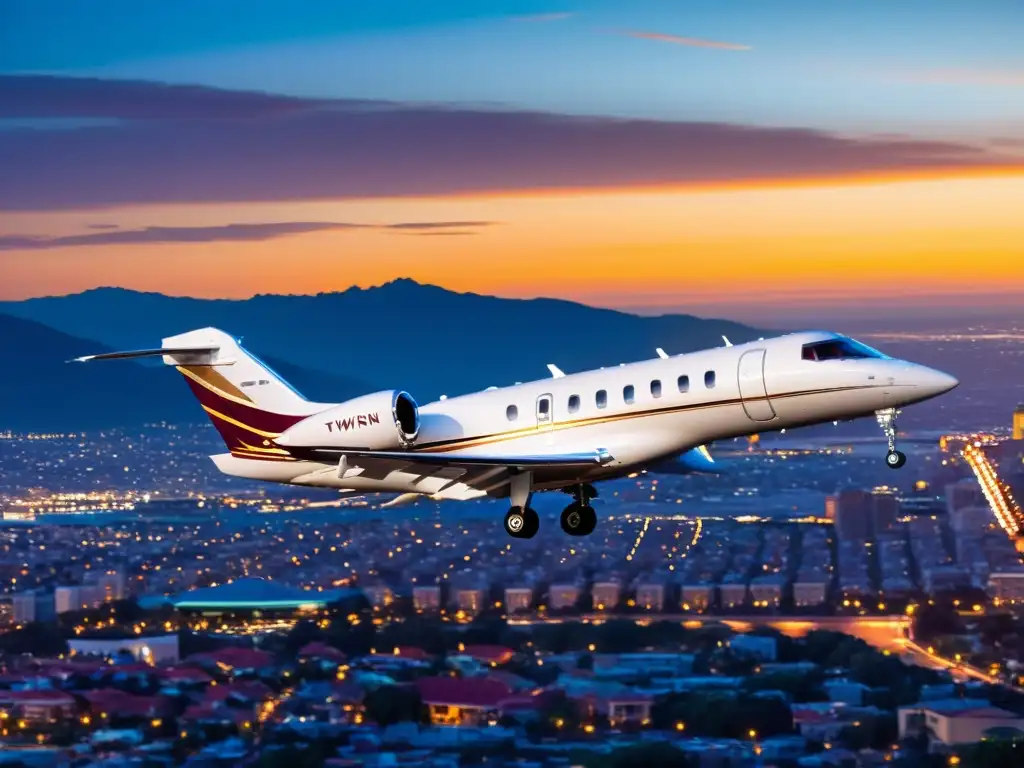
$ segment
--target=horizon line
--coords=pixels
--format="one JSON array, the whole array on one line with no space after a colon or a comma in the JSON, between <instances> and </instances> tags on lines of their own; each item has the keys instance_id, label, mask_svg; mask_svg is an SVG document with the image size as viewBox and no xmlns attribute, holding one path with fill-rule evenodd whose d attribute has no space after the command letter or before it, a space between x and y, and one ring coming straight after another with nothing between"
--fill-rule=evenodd
<instances>
[{"instance_id":1,"label":"horizon line","mask_svg":"<svg viewBox=\"0 0 1024 768\"><path fill-rule=\"evenodd\" d=\"M817 312L830 315L833 321L862 321L878 316L879 305L887 303L880 299L871 303L874 310L869 316L860 316L851 310L865 302L859 300L840 305L833 304L809 306L795 312L789 296L781 296L754 304L749 301L726 303L691 299L687 308L664 302L665 296L651 297L650 304L633 303L616 305L547 294L511 296L474 290L460 290L406 276L399 276L366 286L353 284L343 289L313 293L290 293L258 292L243 296L203 296L142 290L118 285L101 285L67 293L35 295L17 299L0 299L0 315L5 304L17 304L52 299L64 299L102 291L117 291L144 296L207 302L245 302L257 298L309 298L340 296L353 291L363 292L379 290L395 284L407 283L420 288L432 288L454 296L473 296L511 302L551 301L643 318L687 316L705 320L732 322L771 330L773 324L790 325L803 322L802 317ZM974 319L999 318L1016 307L1006 304L992 305L991 299L1011 299L1017 295L1017 290L1004 291L930 293L914 297L886 315L884 319L935 319L927 313L940 311L928 302L947 302L954 298L973 299L972 303L953 305L956 310L969 312ZM787 308L781 319L762 317Z\"/></svg>"}]
</instances>

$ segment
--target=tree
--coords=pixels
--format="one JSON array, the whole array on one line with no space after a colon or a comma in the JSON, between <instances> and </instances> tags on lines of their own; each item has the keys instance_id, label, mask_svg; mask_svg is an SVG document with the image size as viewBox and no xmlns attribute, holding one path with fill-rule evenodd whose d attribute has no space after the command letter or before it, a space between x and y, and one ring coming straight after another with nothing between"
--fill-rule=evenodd
<instances>
[{"instance_id":1,"label":"tree","mask_svg":"<svg viewBox=\"0 0 1024 768\"><path fill-rule=\"evenodd\" d=\"M845 727L840 734L841 741L852 750L872 749L879 750L884 750L898 739L898 719L894 714L889 713L875 717L865 716L860 719L859 724Z\"/></svg>"},{"instance_id":2,"label":"tree","mask_svg":"<svg viewBox=\"0 0 1024 768\"><path fill-rule=\"evenodd\" d=\"M284 646L284 652L288 658L293 659L297 656L299 651L308 644L322 639L323 634L315 622L307 620L303 620L296 623L287 636Z\"/></svg>"},{"instance_id":3,"label":"tree","mask_svg":"<svg viewBox=\"0 0 1024 768\"><path fill-rule=\"evenodd\" d=\"M967 747L961 755L961 768L1019 768L1024 762L1024 743L1020 740L1011 741L1001 740L985 740L977 744Z\"/></svg>"},{"instance_id":4,"label":"tree","mask_svg":"<svg viewBox=\"0 0 1024 768\"><path fill-rule=\"evenodd\" d=\"M414 686L402 685L386 685L381 686L367 694L363 702L366 714L371 720L384 727L400 722L421 722L424 718L424 706L419 693Z\"/></svg>"},{"instance_id":5,"label":"tree","mask_svg":"<svg viewBox=\"0 0 1024 768\"><path fill-rule=\"evenodd\" d=\"M696 760L691 761L683 751L667 742L651 742L617 749L607 754L597 754L591 753L581 754L575 753L571 755L574 764L580 763L589 768L636 768L636 766L658 766L658 768L683 768L698 764Z\"/></svg>"},{"instance_id":6,"label":"tree","mask_svg":"<svg viewBox=\"0 0 1024 768\"><path fill-rule=\"evenodd\" d=\"M940 604L937 602L933 604L926 603L919 606L915 614L913 624L913 638L920 643L926 643L941 635L951 635L958 634L962 629L959 617L955 609L949 605Z\"/></svg>"},{"instance_id":7,"label":"tree","mask_svg":"<svg viewBox=\"0 0 1024 768\"><path fill-rule=\"evenodd\" d=\"M68 645L62 633L56 624L40 622L32 622L19 629L0 635L0 652L16 655L25 654L31 654L37 657L56 657L68 652Z\"/></svg>"},{"instance_id":8,"label":"tree","mask_svg":"<svg viewBox=\"0 0 1024 768\"><path fill-rule=\"evenodd\" d=\"M786 693L795 702L801 703L823 701L827 699L823 687L823 674L819 669L806 674L782 672L756 675L747 678L745 685L746 689L751 691L780 690Z\"/></svg>"}]
</instances>

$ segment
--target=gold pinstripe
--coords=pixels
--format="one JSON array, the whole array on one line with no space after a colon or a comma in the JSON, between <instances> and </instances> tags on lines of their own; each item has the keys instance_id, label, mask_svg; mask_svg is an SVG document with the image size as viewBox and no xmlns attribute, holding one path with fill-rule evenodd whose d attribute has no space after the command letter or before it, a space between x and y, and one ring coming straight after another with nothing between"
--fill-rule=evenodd
<instances>
[{"instance_id":1,"label":"gold pinstripe","mask_svg":"<svg viewBox=\"0 0 1024 768\"><path fill-rule=\"evenodd\" d=\"M560 431L572 428L597 425L627 420L687 411L694 411L731 405L740 405L758 400L767 401L817 394L829 394L837 392L872 388L873 385L856 386L794 392L764 397L722 400L703 403L693 403L597 417L590 417L568 421L562 421L540 429L535 425L490 435L481 435L414 446L409 453L425 452L440 453L467 448L499 443L541 431Z\"/></svg>"},{"instance_id":2,"label":"gold pinstripe","mask_svg":"<svg viewBox=\"0 0 1024 768\"><path fill-rule=\"evenodd\" d=\"M288 455L287 451L281 448L274 448L254 446L247 443L245 441L239 440L242 446L245 450L259 453L268 454Z\"/></svg>"},{"instance_id":3,"label":"gold pinstripe","mask_svg":"<svg viewBox=\"0 0 1024 768\"><path fill-rule=\"evenodd\" d=\"M279 437L280 433L267 432L245 424L205 405L201 405L208 414L240 428L266 438L271 439Z\"/></svg>"},{"instance_id":4,"label":"gold pinstripe","mask_svg":"<svg viewBox=\"0 0 1024 768\"><path fill-rule=\"evenodd\" d=\"M250 453L244 450L236 448L231 450L232 455L240 458L264 460L269 461L298 461L295 457L288 456L270 455L255 453Z\"/></svg>"},{"instance_id":5,"label":"gold pinstripe","mask_svg":"<svg viewBox=\"0 0 1024 768\"><path fill-rule=\"evenodd\" d=\"M188 368L178 365L177 370L183 375L194 381L201 386L219 396L239 404L253 408L257 407L251 400L246 397L239 391L239 395L230 394L221 390Z\"/></svg>"},{"instance_id":6,"label":"gold pinstripe","mask_svg":"<svg viewBox=\"0 0 1024 768\"><path fill-rule=\"evenodd\" d=\"M733 398L726 400L687 404L605 416L583 418L555 423L541 430L535 425L493 434L467 437L415 446L409 452L411 460L418 453L444 453L467 448L497 444L542 431L558 431L585 426L591 426L659 415L716 408L731 405L741 405L745 402L764 400L768 401L809 395L875 388L876 384L802 391L752 398ZM274 460L295 460L289 452L282 449L260 448L243 443L245 449L234 449L231 453L247 458L260 458ZM203 405L209 414L245 430L269 439L278 438L280 434L257 429ZM208 386L201 379L195 378L201 385Z\"/></svg>"}]
</instances>

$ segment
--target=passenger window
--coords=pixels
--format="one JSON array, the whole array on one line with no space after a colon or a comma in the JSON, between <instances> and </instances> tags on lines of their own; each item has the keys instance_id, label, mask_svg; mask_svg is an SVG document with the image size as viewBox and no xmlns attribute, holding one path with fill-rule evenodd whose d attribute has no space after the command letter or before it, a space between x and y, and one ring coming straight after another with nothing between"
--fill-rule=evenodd
<instances>
[{"instance_id":1,"label":"passenger window","mask_svg":"<svg viewBox=\"0 0 1024 768\"><path fill-rule=\"evenodd\" d=\"M685 393L689 391L689 379L688 375L682 375L678 377L678 389L680 393Z\"/></svg>"},{"instance_id":2,"label":"passenger window","mask_svg":"<svg viewBox=\"0 0 1024 768\"><path fill-rule=\"evenodd\" d=\"M545 417L549 414L550 408L550 401L546 398L542 398L538 403L538 415Z\"/></svg>"},{"instance_id":3,"label":"passenger window","mask_svg":"<svg viewBox=\"0 0 1024 768\"><path fill-rule=\"evenodd\" d=\"M568 413L575 413L579 411L580 405L580 397L577 395L570 395L568 402Z\"/></svg>"},{"instance_id":4,"label":"passenger window","mask_svg":"<svg viewBox=\"0 0 1024 768\"><path fill-rule=\"evenodd\" d=\"M607 404L607 392L604 390L599 390L596 394L596 406L599 408L605 408Z\"/></svg>"},{"instance_id":5,"label":"passenger window","mask_svg":"<svg viewBox=\"0 0 1024 768\"><path fill-rule=\"evenodd\" d=\"M511 422L516 420L518 416L518 411L517 406L513 405L509 405L506 410L506 414L507 420Z\"/></svg>"},{"instance_id":6,"label":"passenger window","mask_svg":"<svg viewBox=\"0 0 1024 768\"><path fill-rule=\"evenodd\" d=\"M633 385L626 385L623 390L623 399L626 404L633 404L635 400L635 391Z\"/></svg>"},{"instance_id":7,"label":"passenger window","mask_svg":"<svg viewBox=\"0 0 1024 768\"><path fill-rule=\"evenodd\" d=\"M660 398L662 393L662 386L660 380L652 380L650 386L650 390L652 397L656 398Z\"/></svg>"},{"instance_id":8,"label":"passenger window","mask_svg":"<svg viewBox=\"0 0 1024 768\"><path fill-rule=\"evenodd\" d=\"M714 371L707 371L704 376L704 382L706 388L711 389L715 387L716 381L716 376Z\"/></svg>"}]
</instances>

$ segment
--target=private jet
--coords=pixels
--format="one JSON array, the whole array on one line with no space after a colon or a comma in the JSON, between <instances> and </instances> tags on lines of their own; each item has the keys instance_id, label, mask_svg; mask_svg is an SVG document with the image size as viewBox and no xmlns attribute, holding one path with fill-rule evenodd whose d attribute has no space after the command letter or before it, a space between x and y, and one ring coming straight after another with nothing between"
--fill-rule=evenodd
<instances>
[{"instance_id":1,"label":"private jet","mask_svg":"<svg viewBox=\"0 0 1024 768\"><path fill-rule=\"evenodd\" d=\"M725 346L672 356L659 349L654 359L571 374L549 364L550 378L451 397L420 405L407 391L396 389L372 393L339 404L309 402L229 334L210 327L163 339L161 348L90 355L76 361L158 357L181 373L229 449L210 458L226 475L294 485L335 488L350 493L393 492L403 499L468 500L487 496L510 499L503 527L513 538L532 538L539 530L539 517L530 504L533 492L559 490L573 495L559 519L564 532L578 537L593 532L598 519L591 503L597 482L621 477L678 457L690 471L715 471L715 465L705 446L714 441L815 424L875 415L887 439L886 465L902 468L907 457L896 448L896 419L900 408L939 396L959 385L954 376L892 357L848 337L823 331L802 332L735 345L724 338Z\"/></svg>"}]
</instances>

